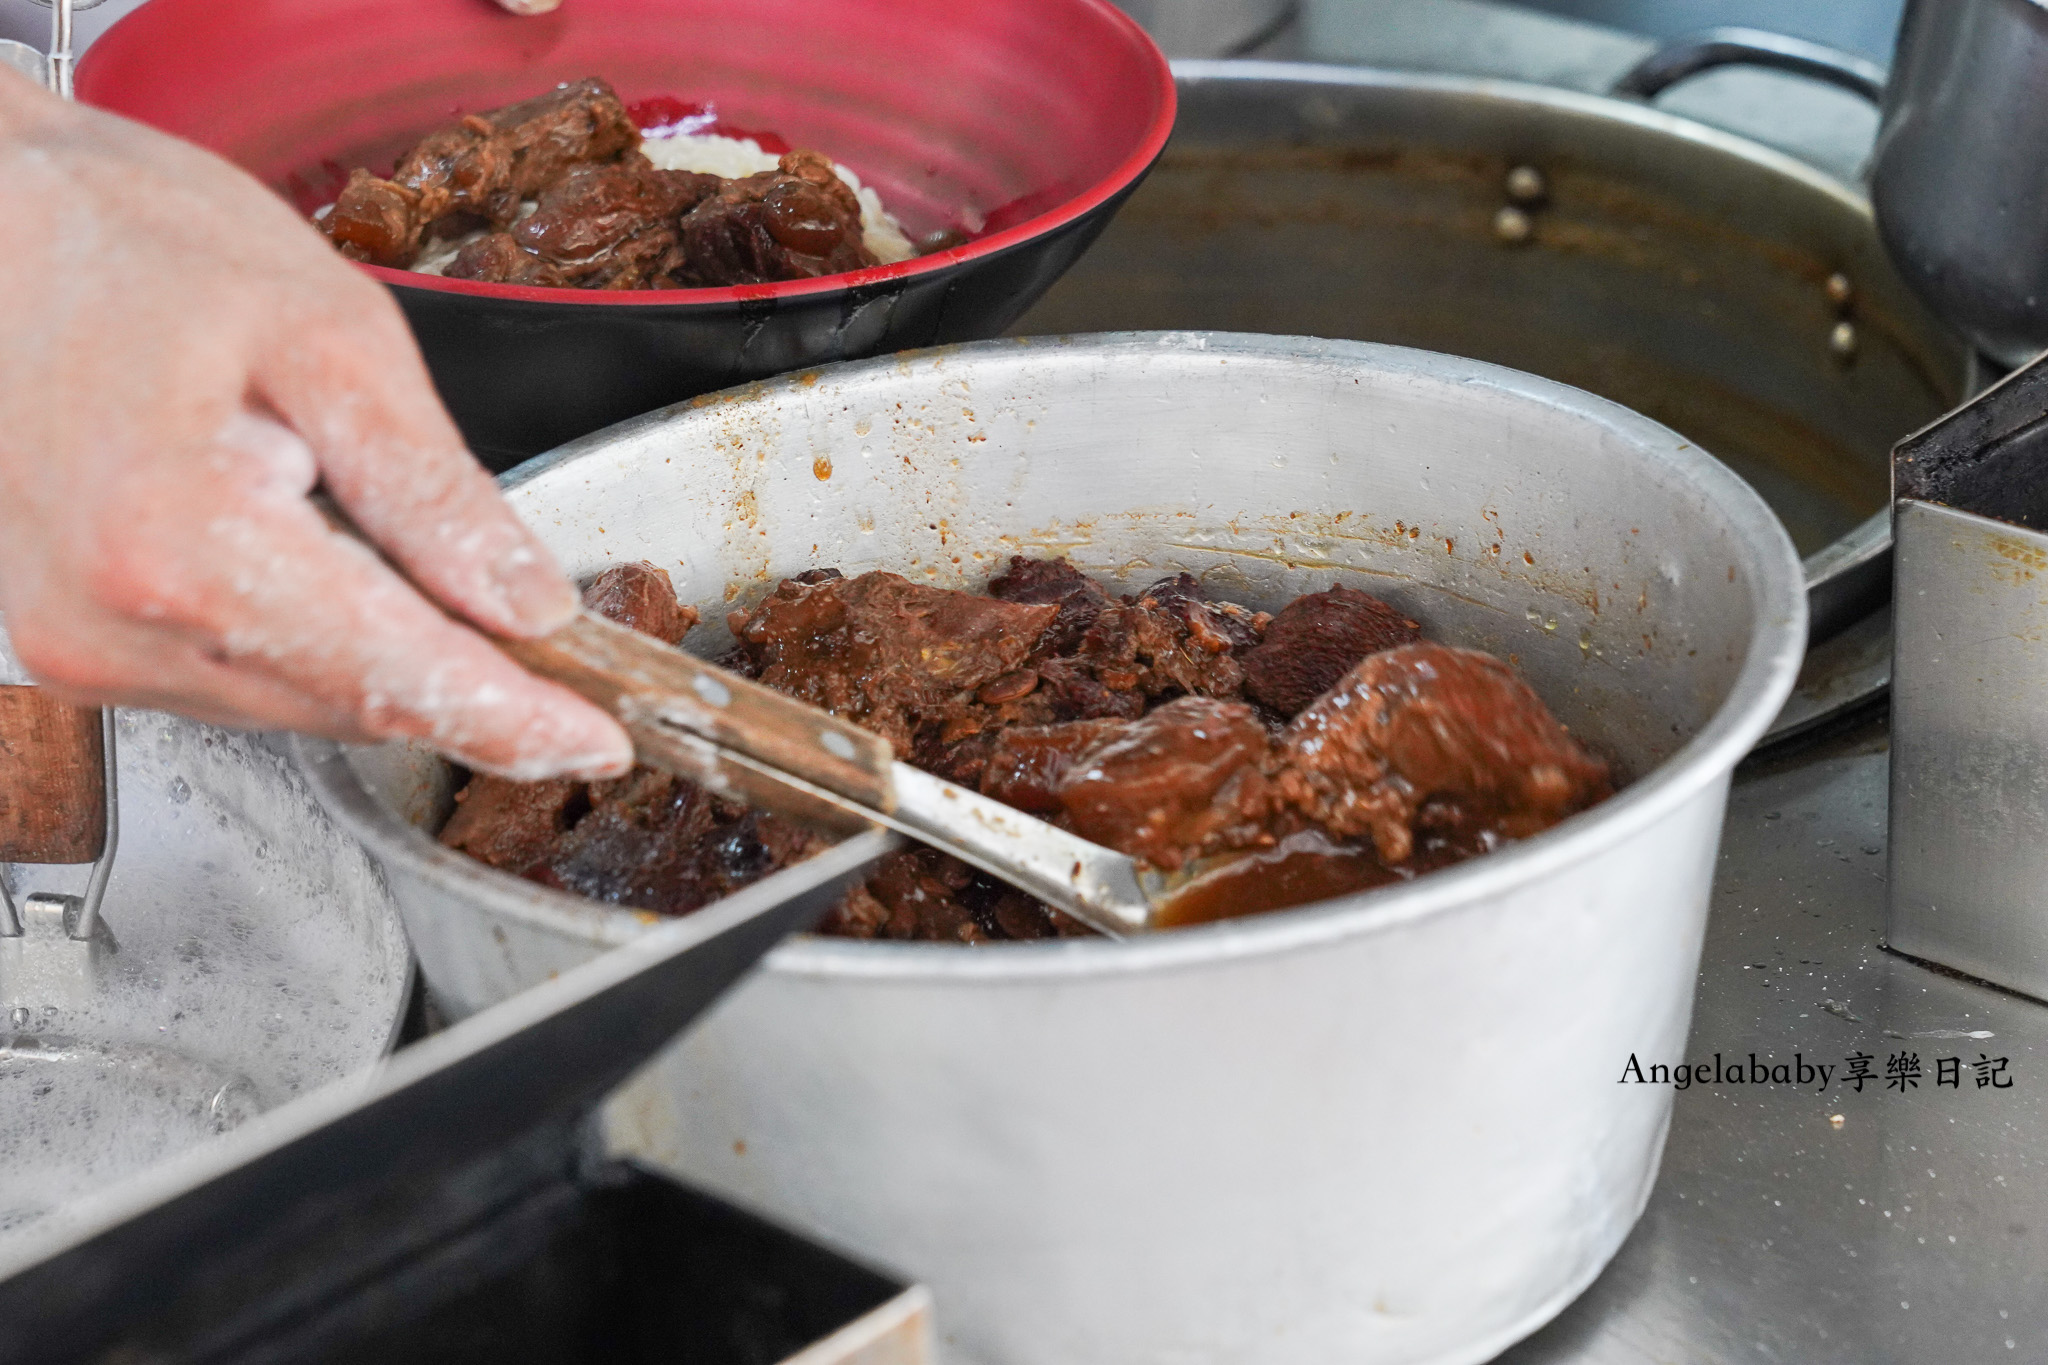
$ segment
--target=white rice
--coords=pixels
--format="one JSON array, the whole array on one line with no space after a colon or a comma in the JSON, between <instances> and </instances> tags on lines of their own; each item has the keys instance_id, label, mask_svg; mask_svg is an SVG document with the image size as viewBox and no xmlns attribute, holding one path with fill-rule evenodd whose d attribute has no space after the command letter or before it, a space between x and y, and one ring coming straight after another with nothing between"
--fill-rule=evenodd
<instances>
[{"instance_id":1,"label":"white rice","mask_svg":"<svg viewBox=\"0 0 2048 1365\"><path fill-rule=\"evenodd\" d=\"M763 150L754 140L702 133L686 134L652 135L643 140L641 150L655 167L666 170L682 170L734 179L779 168L779 157ZM895 219L886 211L877 192L863 185L854 171L834 162L834 172L854 191L860 205L863 242L882 264L892 264L915 256L915 248ZM479 230L457 238L432 243L412 269L416 273L440 276L462 247L484 235ZM533 213L535 206L530 200L521 206L520 217Z\"/></svg>"}]
</instances>

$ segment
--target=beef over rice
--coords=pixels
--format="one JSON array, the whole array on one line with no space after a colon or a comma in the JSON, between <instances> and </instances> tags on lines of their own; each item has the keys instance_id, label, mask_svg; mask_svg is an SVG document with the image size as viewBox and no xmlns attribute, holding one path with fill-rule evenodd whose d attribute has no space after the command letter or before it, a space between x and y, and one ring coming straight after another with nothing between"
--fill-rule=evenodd
<instances>
[{"instance_id":1,"label":"beef over rice","mask_svg":"<svg viewBox=\"0 0 2048 1365\"><path fill-rule=\"evenodd\" d=\"M771 156L749 139L667 130L645 138L610 85L595 78L564 85L539 97L473 115L430 133L399 159L388 179L358 168L317 222L344 255L369 263L486 282L578 289L663 289L741 285L814 278L907 259L916 253L873 190L819 152L802 149Z\"/></svg>"}]
</instances>

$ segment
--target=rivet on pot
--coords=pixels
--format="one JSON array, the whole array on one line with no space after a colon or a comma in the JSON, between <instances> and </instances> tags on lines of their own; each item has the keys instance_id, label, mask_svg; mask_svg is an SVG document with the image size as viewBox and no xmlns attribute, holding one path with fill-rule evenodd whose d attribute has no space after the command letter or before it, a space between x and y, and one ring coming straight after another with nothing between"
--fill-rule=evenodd
<instances>
[{"instance_id":1,"label":"rivet on pot","mask_svg":"<svg viewBox=\"0 0 2048 1365\"><path fill-rule=\"evenodd\" d=\"M1547 196L1547 184L1544 176L1536 167L1519 164L1508 171L1505 181L1505 190L1508 197L1513 203L1528 206L1540 204Z\"/></svg>"},{"instance_id":2,"label":"rivet on pot","mask_svg":"<svg viewBox=\"0 0 2048 1365\"><path fill-rule=\"evenodd\" d=\"M1830 332L1828 342L1830 351L1839 358L1846 361L1854 356L1858 347L1858 336L1854 323L1843 321L1836 324Z\"/></svg>"},{"instance_id":3,"label":"rivet on pot","mask_svg":"<svg viewBox=\"0 0 2048 1365\"><path fill-rule=\"evenodd\" d=\"M1529 214L1519 208L1508 206L1500 209L1494 217L1493 224L1496 237L1505 244L1516 245L1527 242L1533 234L1533 223Z\"/></svg>"},{"instance_id":4,"label":"rivet on pot","mask_svg":"<svg viewBox=\"0 0 2048 1365\"><path fill-rule=\"evenodd\" d=\"M1836 271L1827 278L1824 288L1828 300L1837 307L1844 307L1852 301L1854 291L1852 283L1846 274Z\"/></svg>"}]
</instances>

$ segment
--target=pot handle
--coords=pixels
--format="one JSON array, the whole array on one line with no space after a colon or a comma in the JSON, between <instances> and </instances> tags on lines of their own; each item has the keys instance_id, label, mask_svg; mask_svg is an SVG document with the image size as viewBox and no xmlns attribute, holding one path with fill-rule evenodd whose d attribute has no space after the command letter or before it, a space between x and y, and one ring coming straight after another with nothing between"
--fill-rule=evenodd
<instances>
[{"instance_id":1,"label":"pot handle","mask_svg":"<svg viewBox=\"0 0 2048 1365\"><path fill-rule=\"evenodd\" d=\"M35 864L94 863L86 894L67 915L67 927L73 938L90 939L96 926L117 839L113 711L65 704L34 685L0 685L0 862ZM0 883L0 938L19 937L25 932L21 913L4 883Z\"/></svg>"},{"instance_id":2,"label":"pot handle","mask_svg":"<svg viewBox=\"0 0 2048 1365\"><path fill-rule=\"evenodd\" d=\"M1805 76L1859 95L1874 105L1881 104L1888 73L1883 65L1827 45L1758 29L1731 26L1712 28L1674 40L1635 65L1612 85L1611 94L1648 100L1681 81L1711 69L1729 65L1759 66Z\"/></svg>"}]
</instances>

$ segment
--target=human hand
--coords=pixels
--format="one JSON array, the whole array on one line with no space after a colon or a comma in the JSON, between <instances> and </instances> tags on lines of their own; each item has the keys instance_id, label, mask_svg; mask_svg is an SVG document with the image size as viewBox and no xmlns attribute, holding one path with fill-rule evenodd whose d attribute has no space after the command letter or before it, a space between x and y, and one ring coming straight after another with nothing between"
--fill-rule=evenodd
<instances>
[{"instance_id":1,"label":"human hand","mask_svg":"<svg viewBox=\"0 0 2048 1365\"><path fill-rule=\"evenodd\" d=\"M439 403L398 309L383 289L344 261L281 200L229 164L187 144L95 110L60 103L13 73L0 70L0 181L8 190L0 225L0 295L8 304L0 339L0 606L19 658L35 678L76 702L163 707L232 726L296 729L349 740L416 737L475 767L518 777L623 771L631 745L605 713L514 665L479 632L537 637L568 620L577 594L468 453ZM437 606L361 543L331 530L306 495L319 484Z\"/></svg>"}]
</instances>

